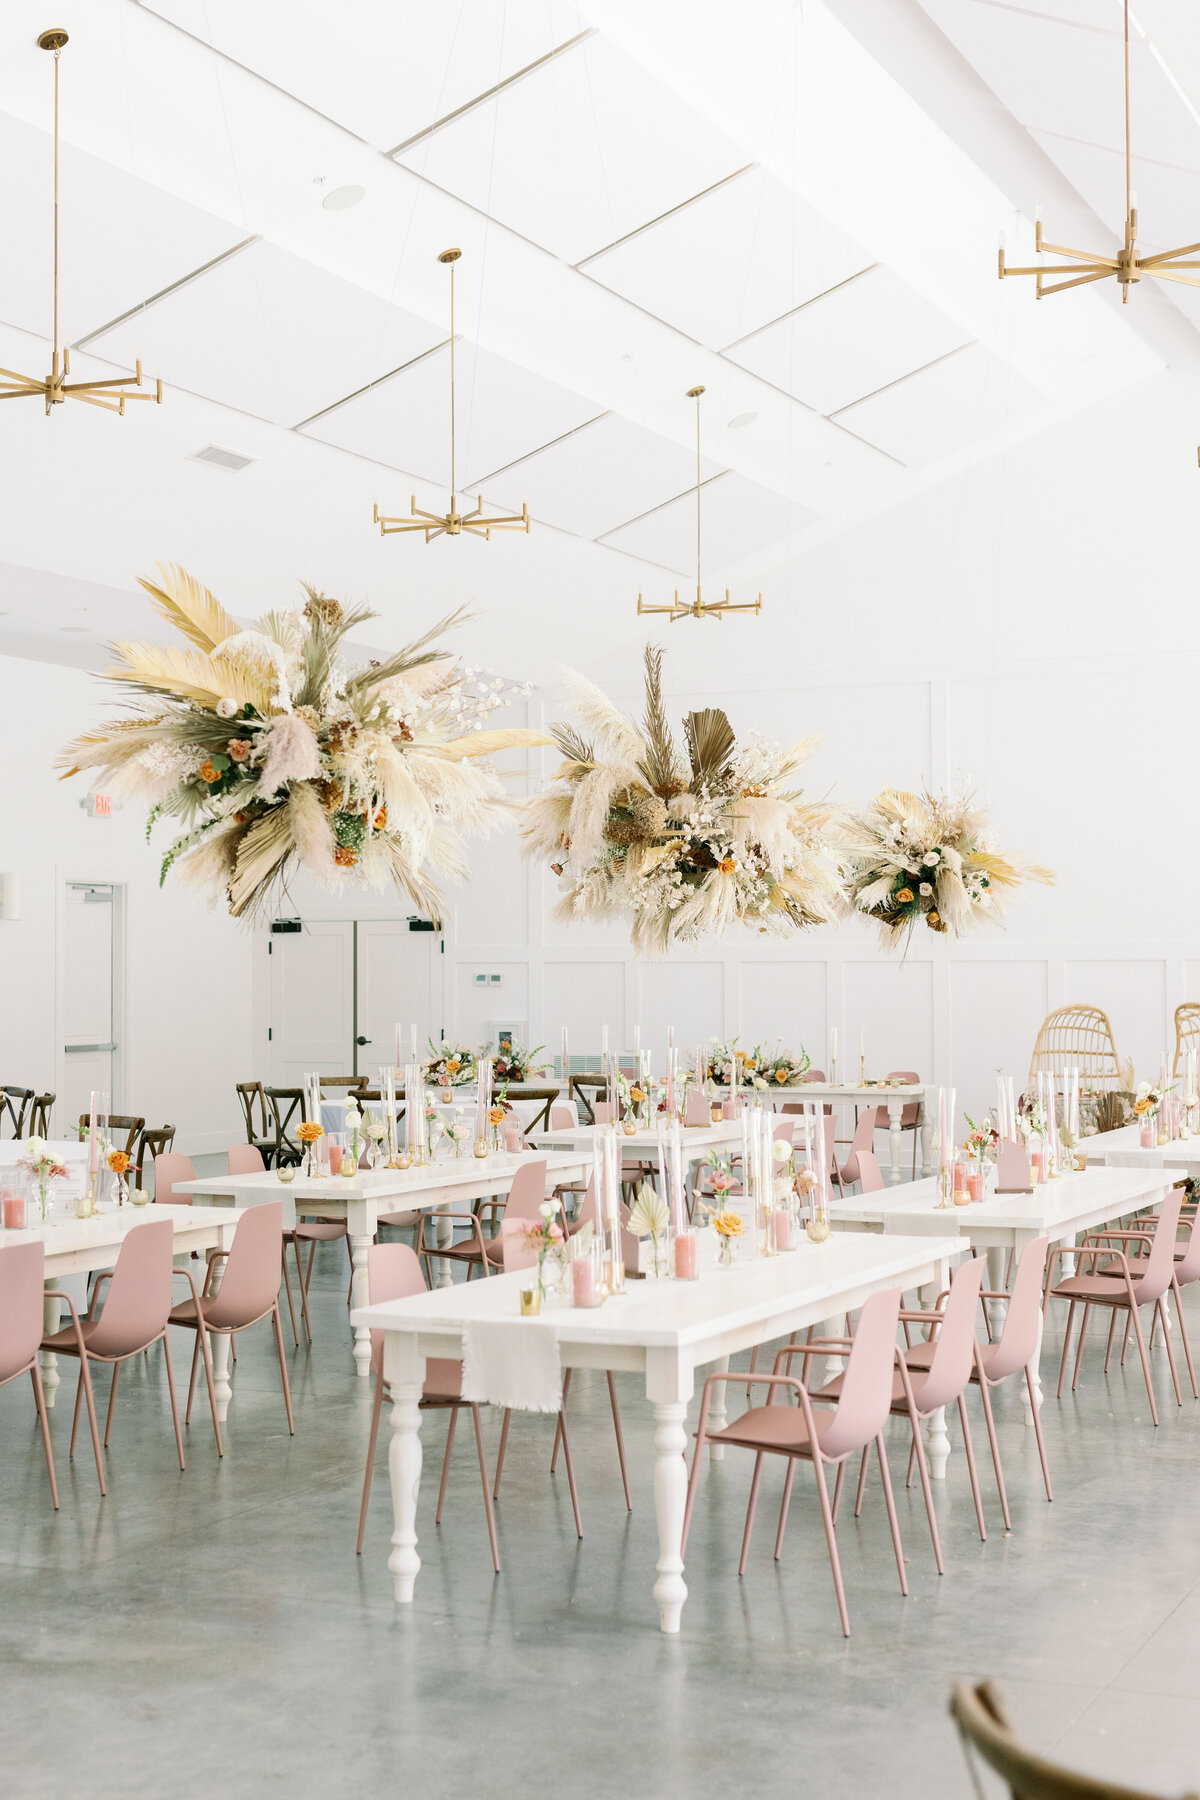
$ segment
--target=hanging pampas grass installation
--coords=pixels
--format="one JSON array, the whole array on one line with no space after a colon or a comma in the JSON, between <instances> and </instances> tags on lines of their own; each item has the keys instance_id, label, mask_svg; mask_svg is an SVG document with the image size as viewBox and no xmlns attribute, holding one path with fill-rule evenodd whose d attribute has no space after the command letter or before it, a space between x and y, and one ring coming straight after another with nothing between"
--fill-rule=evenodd
<instances>
[{"instance_id":1,"label":"hanging pampas grass installation","mask_svg":"<svg viewBox=\"0 0 1200 1800\"><path fill-rule=\"evenodd\" d=\"M117 796L149 804L148 830L164 815L183 826L162 859L161 880L175 864L184 878L227 903L232 916L262 916L294 868L306 868L324 885L397 886L427 917L441 916L440 879L460 879L466 870L461 836L490 832L511 812L498 773L481 759L496 751L551 742L536 731L483 729L488 716L509 695L504 683L467 681L455 659L433 643L464 616L456 612L382 662L356 657L346 635L376 615L309 591L303 613L271 612L246 631L186 571L170 568L142 584L158 612L187 639L189 648L120 643L106 676L141 698L135 711L73 741L58 760L65 777L87 769Z\"/></svg>"},{"instance_id":2,"label":"hanging pampas grass installation","mask_svg":"<svg viewBox=\"0 0 1200 1800\"><path fill-rule=\"evenodd\" d=\"M600 690L577 674L569 676L574 721L548 727L564 758L548 791L524 802L523 827L527 855L547 861L566 887L554 915L565 921L596 918L628 922L635 949L661 955L673 945L719 935L737 923L783 936L834 917L839 895L825 846L833 809L805 802L795 778L816 743L811 738L784 750L753 737L740 747L725 712L711 708L686 715L680 751L667 724L661 689L661 649L650 645L645 652L645 713L639 725L620 712Z\"/></svg>"},{"instance_id":3,"label":"hanging pampas grass installation","mask_svg":"<svg viewBox=\"0 0 1200 1800\"><path fill-rule=\"evenodd\" d=\"M886 948L905 944L921 919L933 931L959 938L985 922L1001 923L1005 897L1027 880L1053 885L1053 871L996 849L988 825L988 814L968 796L917 794L887 788L861 810L843 815L835 834L846 905L877 922Z\"/></svg>"}]
</instances>

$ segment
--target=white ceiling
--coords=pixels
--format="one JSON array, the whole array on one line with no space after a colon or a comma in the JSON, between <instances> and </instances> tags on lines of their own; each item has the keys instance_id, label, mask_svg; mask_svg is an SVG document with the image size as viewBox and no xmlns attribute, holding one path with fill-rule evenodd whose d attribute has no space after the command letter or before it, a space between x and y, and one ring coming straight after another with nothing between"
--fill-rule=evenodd
<instances>
[{"instance_id":1,"label":"white ceiling","mask_svg":"<svg viewBox=\"0 0 1200 1800\"><path fill-rule=\"evenodd\" d=\"M376 601L390 624L421 608L470 601L510 658L565 660L642 636L632 599L689 577L695 474L691 385L707 387L702 424L706 573L754 591L809 548L1161 369L1151 307L1116 310L1094 291L1038 308L1025 288L995 281L995 232L1028 240L1028 209L1004 159L983 157L968 128L982 76L999 98L991 125L1074 184L1072 229L1111 229L1116 0L1047 0L1027 9L978 0L903 0L871 10L879 43L840 22L849 0L755 0L735 14L724 0L530 0L403 8L382 0L63 0L63 322L80 368L143 365L164 378L165 404L117 420L76 407L0 406L1 559L8 567L0 637L64 655L105 636L104 602L160 557L192 562L239 612L291 597L298 577ZM0 364L37 371L48 358L50 61L33 42L46 23L43 0L9 0L0 14L0 165L8 171L0 291ZM1169 238L1183 229L1200 175L1200 125L1180 96L1200 67L1200 27L1182 0L1141 0L1137 107L1143 216ZM528 503L537 528L484 546L379 539L370 506L443 508L448 466L446 277L437 252L458 244L458 485L505 509ZM939 88L900 78L932 19L955 47ZM189 460L208 443L252 458L240 476ZM45 604L44 577L63 580L67 618ZM363 198L344 210L321 204L349 187ZM1171 315L1192 342L1188 295Z\"/></svg>"}]
</instances>

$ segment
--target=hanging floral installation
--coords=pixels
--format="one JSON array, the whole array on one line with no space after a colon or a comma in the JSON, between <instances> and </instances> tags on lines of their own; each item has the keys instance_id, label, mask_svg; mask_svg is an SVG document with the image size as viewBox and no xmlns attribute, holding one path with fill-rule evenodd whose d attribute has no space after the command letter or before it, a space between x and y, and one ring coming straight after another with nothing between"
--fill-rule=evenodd
<instances>
[{"instance_id":1,"label":"hanging floral installation","mask_svg":"<svg viewBox=\"0 0 1200 1800\"><path fill-rule=\"evenodd\" d=\"M1005 896L1027 880L1053 885L1054 873L1040 865L1000 853L993 845L986 812L968 796L915 794L887 788L862 810L843 815L837 834L839 865L848 907L877 921L886 947L895 947L909 939L921 919L933 931L958 938L983 923L1000 923Z\"/></svg>"},{"instance_id":2,"label":"hanging floral installation","mask_svg":"<svg viewBox=\"0 0 1200 1800\"><path fill-rule=\"evenodd\" d=\"M648 646L645 655L645 713L640 726L618 710L600 690L579 675L570 675L570 695L578 723L548 727L564 758L550 790L525 802L523 831L529 856L545 859L566 884L554 916L565 921L593 918L628 921L635 949L652 954L724 932L737 922L779 935L828 921L838 908L837 887L825 849L833 809L805 802L795 776L815 745L813 738L783 750L753 736L740 747L724 710L709 708L685 716L683 753L677 748L665 716L661 688L661 648Z\"/></svg>"},{"instance_id":3,"label":"hanging floral installation","mask_svg":"<svg viewBox=\"0 0 1200 1800\"><path fill-rule=\"evenodd\" d=\"M456 612L382 662L356 655L346 636L375 615L365 608L348 608L309 589L303 612L273 611L246 630L189 574L174 566L142 584L158 612L187 639L188 648L119 643L106 677L142 696L137 711L76 739L58 759L66 777L85 769L121 798L150 804L147 834L161 816L183 827L162 858L161 880L176 864L183 879L225 900L233 917L263 915L292 872L303 867L325 885L398 886L427 917L441 916L440 880L466 874L462 837L490 832L511 813L499 776L482 758L501 750L551 741L529 730L485 730L485 720L509 695L504 683L476 680L434 641L464 616Z\"/></svg>"}]
</instances>

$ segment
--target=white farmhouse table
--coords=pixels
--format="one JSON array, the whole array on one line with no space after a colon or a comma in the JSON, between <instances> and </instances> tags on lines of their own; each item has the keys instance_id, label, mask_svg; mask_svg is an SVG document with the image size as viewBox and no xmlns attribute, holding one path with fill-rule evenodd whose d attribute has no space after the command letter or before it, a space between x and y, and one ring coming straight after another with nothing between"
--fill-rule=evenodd
<instances>
[{"instance_id":1,"label":"white farmhouse table","mask_svg":"<svg viewBox=\"0 0 1200 1800\"><path fill-rule=\"evenodd\" d=\"M701 1126L684 1126L681 1134L684 1159L689 1163L702 1159L711 1151L740 1150L742 1137L740 1121L723 1121ZM590 1160L598 1131L609 1129L592 1124L549 1129L531 1135L529 1141L541 1148L582 1152ZM658 1137L656 1129L640 1129L633 1134L618 1131L618 1143L623 1157L633 1160L658 1163Z\"/></svg>"},{"instance_id":2,"label":"white farmhouse table","mask_svg":"<svg viewBox=\"0 0 1200 1800\"><path fill-rule=\"evenodd\" d=\"M878 1083L802 1082L793 1085L740 1090L753 1101L769 1101L776 1107L802 1102L885 1109L888 1118L890 1181L894 1186L904 1179L901 1166L903 1145L902 1116L906 1105L917 1103L921 1106L919 1125L922 1147L922 1172L927 1177L934 1172L932 1157L932 1122L924 1105L927 1088L923 1083L882 1084Z\"/></svg>"},{"instance_id":3,"label":"white farmhouse table","mask_svg":"<svg viewBox=\"0 0 1200 1800\"><path fill-rule=\"evenodd\" d=\"M298 1215L346 1218L352 1264L352 1306L368 1305L367 1258L381 1212L454 1209L494 1195L508 1194L520 1166L533 1161L545 1161L548 1192L558 1183L587 1179L590 1161L576 1151L557 1154L496 1153L484 1158L467 1157L407 1170L369 1170L348 1178L337 1176L281 1182L274 1171L247 1175L212 1175L174 1184L178 1192L191 1192L200 1202L225 1202L241 1208L283 1198L285 1229L295 1225ZM370 1364L369 1330L356 1327L353 1350L357 1374L365 1380ZM453 1234L453 1222L447 1218L438 1230L438 1247L447 1247ZM451 1281L448 1265L443 1264L443 1282Z\"/></svg>"},{"instance_id":4,"label":"white farmhouse table","mask_svg":"<svg viewBox=\"0 0 1200 1800\"><path fill-rule=\"evenodd\" d=\"M678 1633L686 1595L681 1542L687 1483L685 1422L698 1368L862 1305L872 1292L892 1287L938 1291L963 1251L963 1239L952 1235L908 1237L844 1233L779 1257L741 1260L728 1270L717 1269L711 1245L696 1282L640 1281L595 1309L560 1308L540 1315L555 1322L562 1366L623 1371L642 1375L656 1423L653 1481L659 1548L654 1594L662 1632ZM356 1328L384 1332L384 1369L392 1400L389 1463L394 1519L389 1562L396 1602L411 1603L420 1566L415 1523L422 1464L420 1405L427 1357L460 1357L472 1321L518 1317L518 1293L525 1277L515 1272L358 1310L352 1316Z\"/></svg>"},{"instance_id":5,"label":"white farmhouse table","mask_svg":"<svg viewBox=\"0 0 1200 1800\"><path fill-rule=\"evenodd\" d=\"M1079 1147L1087 1153L1088 1165L1117 1166L1128 1168L1167 1168L1194 1178L1200 1175L1200 1136L1186 1136L1166 1144L1143 1148L1140 1141L1140 1128L1136 1125L1129 1125L1110 1132L1095 1135L1081 1140Z\"/></svg>"},{"instance_id":6,"label":"white farmhouse table","mask_svg":"<svg viewBox=\"0 0 1200 1800\"><path fill-rule=\"evenodd\" d=\"M830 1217L835 1227L850 1233L863 1228L906 1236L928 1232L940 1237L956 1231L989 1257L989 1288L1003 1289L1004 1266L1010 1250L1018 1259L1026 1244L1044 1234L1052 1245L1073 1242L1079 1232L1097 1229L1159 1200L1177 1177L1176 1171L1161 1168L1092 1168L1035 1185L1031 1193L995 1193L983 1201L945 1209L939 1206L937 1178L909 1184L898 1193L887 1192L855 1196L831 1204ZM1041 1394L1036 1357L1031 1367L1039 1407ZM1000 1322L1005 1303L993 1303L993 1317Z\"/></svg>"},{"instance_id":7,"label":"white farmhouse table","mask_svg":"<svg viewBox=\"0 0 1200 1800\"><path fill-rule=\"evenodd\" d=\"M47 1331L58 1330L61 1303L55 1299L54 1286L68 1277L113 1268L127 1232L143 1223L168 1217L172 1221L176 1257L196 1250L202 1257L209 1249L228 1249L239 1215L236 1210L172 1205L122 1206L103 1202L95 1215L87 1220L54 1216L23 1231L0 1231L0 1247L41 1240L45 1253ZM228 1378L228 1337L213 1337L214 1379L219 1401L223 1384L226 1405L230 1394ZM53 1407L60 1380L57 1355L43 1350L41 1357L47 1405ZM181 1302L188 1294L181 1288L177 1298Z\"/></svg>"}]
</instances>

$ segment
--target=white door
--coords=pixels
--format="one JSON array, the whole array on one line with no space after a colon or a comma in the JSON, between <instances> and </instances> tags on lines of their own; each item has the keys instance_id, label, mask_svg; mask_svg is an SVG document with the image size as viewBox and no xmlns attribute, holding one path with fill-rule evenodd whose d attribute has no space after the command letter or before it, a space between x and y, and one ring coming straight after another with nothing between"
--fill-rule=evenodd
<instances>
[{"instance_id":1,"label":"white door","mask_svg":"<svg viewBox=\"0 0 1200 1800\"><path fill-rule=\"evenodd\" d=\"M92 1091L110 1093L109 1111L121 1111L116 1062L115 927L116 898L112 884L67 883L63 918L62 1001L64 1072L55 1113L55 1131L59 1136L88 1109Z\"/></svg>"},{"instance_id":2,"label":"white door","mask_svg":"<svg viewBox=\"0 0 1200 1800\"><path fill-rule=\"evenodd\" d=\"M354 924L348 921L304 923L299 931L269 934L269 1085L297 1087L304 1073L311 1071L330 1076L354 1072Z\"/></svg>"},{"instance_id":3,"label":"white door","mask_svg":"<svg viewBox=\"0 0 1200 1800\"><path fill-rule=\"evenodd\" d=\"M395 1026L403 1026L403 1060L407 1057L411 1024L417 1024L419 1050L423 1056L428 1038L439 1039L444 1018L442 933L435 931L410 931L408 921L366 921L358 921L358 962L357 1072L367 1073L375 1086L380 1065L392 1065L395 1055Z\"/></svg>"}]
</instances>

